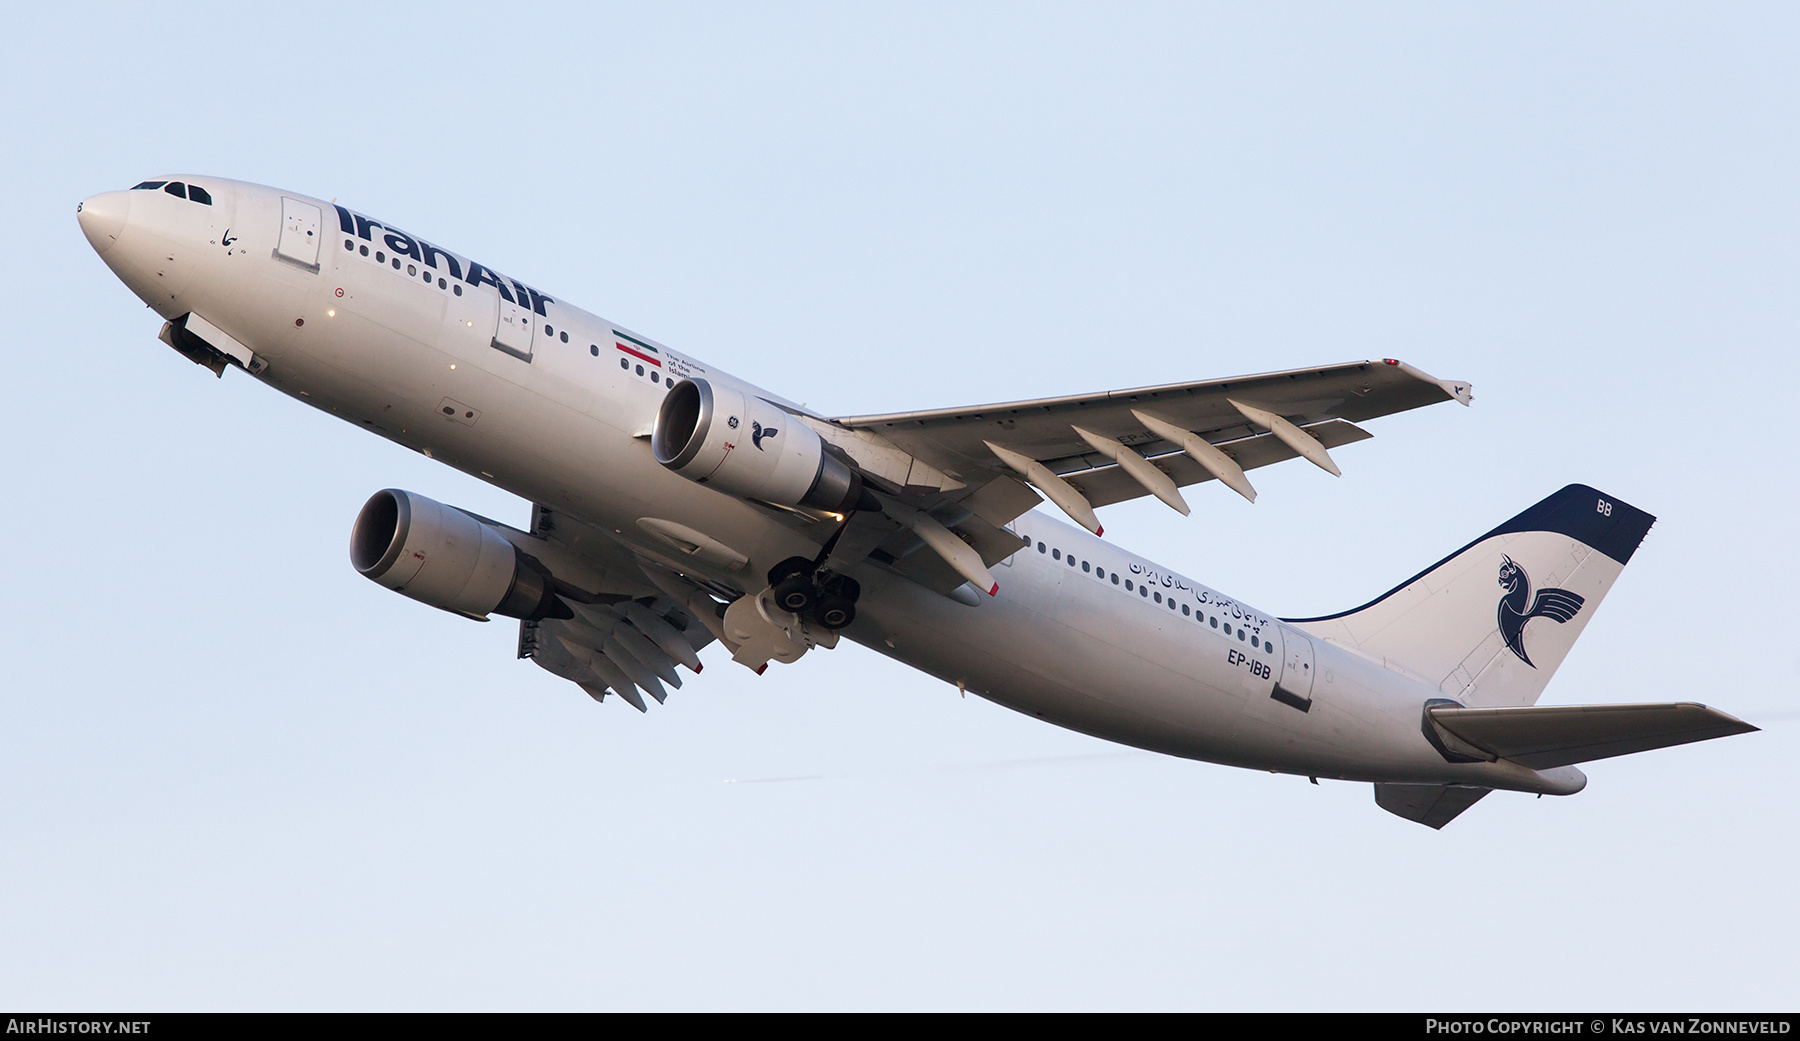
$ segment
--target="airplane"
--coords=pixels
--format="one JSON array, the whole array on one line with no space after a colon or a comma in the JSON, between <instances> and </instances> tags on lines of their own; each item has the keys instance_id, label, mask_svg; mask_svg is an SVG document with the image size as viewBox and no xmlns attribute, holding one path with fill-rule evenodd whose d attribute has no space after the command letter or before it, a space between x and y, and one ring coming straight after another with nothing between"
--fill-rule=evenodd
<instances>
[{"instance_id":1,"label":"airplane","mask_svg":"<svg viewBox=\"0 0 1800 1041\"><path fill-rule=\"evenodd\" d=\"M1577 483L1561 489L1360 607L1321 617L1279 618L1104 540L1098 509L1148 494L1187 515L1186 490L1210 482L1255 502L1249 470L1297 458L1339 475L1331 451L1371 437L1360 423L1436 403L1472 403L1472 388L1393 358L1099 393L878 415L825 416L407 231L317 197L218 178L180 175L98 194L77 205L79 227L111 272L163 319L159 340L217 377L234 367L267 386L524 498L534 505L523 529L393 487L374 492L352 524L349 557L360 574L402 595L472 620L518 619L518 654L604 703L610 695L642 712L704 669L698 653L715 642L758 675L848 639L1006 707L1085 734L1174 756L1291 775L1371 783L1382 810L1439 829L1493 790L1569 796L1586 787L1579 763L1758 729L1701 703L1537 705L1542 692L1655 520L1617 497ZM1048 499L1073 525L1036 510Z\"/></svg>"}]
</instances>

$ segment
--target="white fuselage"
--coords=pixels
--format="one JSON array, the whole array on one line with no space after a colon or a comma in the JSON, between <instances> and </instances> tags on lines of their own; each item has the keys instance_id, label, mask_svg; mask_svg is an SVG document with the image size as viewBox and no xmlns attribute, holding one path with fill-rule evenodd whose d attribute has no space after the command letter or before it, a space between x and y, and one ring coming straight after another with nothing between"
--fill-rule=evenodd
<instances>
[{"instance_id":1,"label":"white fuselage","mask_svg":"<svg viewBox=\"0 0 1800 1041\"><path fill-rule=\"evenodd\" d=\"M735 383L733 378L643 337L627 352L611 323L419 240L318 200L252 185L201 177L213 200L206 206L154 190L107 193L85 202L84 229L116 274L164 318L196 313L255 353L262 383L519 495L612 532L621 543L654 554L661 548L636 523L651 516L712 534L751 558L748 569L706 576L737 587L788 556L814 557L819 547L760 508L672 473L653 458L648 435L671 376ZM1030 512L1011 525L1031 546L994 568L999 594L970 607L870 563L853 571L864 590L848 638L1020 712L1114 741L1185 757L1296 774L1357 780L1472 784L1529 791L1565 790L1539 773L1508 763L1449 764L1421 732L1421 710L1435 687L1295 628L1060 521ZM319 208L317 270L283 255L284 197ZM534 326L522 350L496 349L496 328L508 307ZM1311 698L1305 711L1272 697L1278 683Z\"/></svg>"}]
</instances>

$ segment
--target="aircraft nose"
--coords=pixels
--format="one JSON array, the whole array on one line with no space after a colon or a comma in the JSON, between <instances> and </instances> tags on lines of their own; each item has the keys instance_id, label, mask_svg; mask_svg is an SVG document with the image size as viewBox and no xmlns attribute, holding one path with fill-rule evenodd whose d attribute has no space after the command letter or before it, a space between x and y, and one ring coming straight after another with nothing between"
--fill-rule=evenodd
<instances>
[{"instance_id":1,"label":"aircraft nose","mask_svg":"<svg viewBox=\"0 0 1800 1041\"><path fill-rule=\"evenodd\" d=\"M117 240L126 223L131 201L131 193L127 191L112 191L96 195L80 202L77 211L78 221L86 237L97 253L104 254Z\"/></svg>"}]
</instances>

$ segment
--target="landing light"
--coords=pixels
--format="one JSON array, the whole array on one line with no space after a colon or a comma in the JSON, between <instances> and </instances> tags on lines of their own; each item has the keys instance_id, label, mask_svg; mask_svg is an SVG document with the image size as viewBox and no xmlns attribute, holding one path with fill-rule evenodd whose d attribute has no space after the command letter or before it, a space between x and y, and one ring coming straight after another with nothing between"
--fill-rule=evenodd
<instances>
[{"instance_id":1,"label":"landing light","mask_svg":"<svg viewBox=\"0 0 1800 1041\"><path fill-rule=\"evenodd\" d=\"M335 309L328 309L327 314L328 318L335 317Z\"/></svg>"}]
</instances>

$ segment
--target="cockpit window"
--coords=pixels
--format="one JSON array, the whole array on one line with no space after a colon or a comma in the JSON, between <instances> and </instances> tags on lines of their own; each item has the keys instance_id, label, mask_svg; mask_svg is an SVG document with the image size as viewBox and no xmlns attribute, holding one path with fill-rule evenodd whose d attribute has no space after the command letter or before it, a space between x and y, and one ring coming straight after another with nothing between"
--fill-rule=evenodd
<instances>
[{"instance_id":1,"label":"cockpit window","mask_svg":"<svg viewBox=\"0 0 1800 1041\"><path fill-rule=\"evenodd\" d=\"M142 182L134 186L132 190L155 190L160 188L168 194L204 205L212 206L213 202L211 195L207 190L197 185L185 185L181 182L170 182L154 180Z\"/></svg>"}]
</instances>

